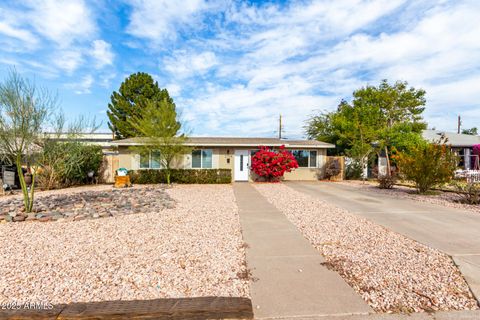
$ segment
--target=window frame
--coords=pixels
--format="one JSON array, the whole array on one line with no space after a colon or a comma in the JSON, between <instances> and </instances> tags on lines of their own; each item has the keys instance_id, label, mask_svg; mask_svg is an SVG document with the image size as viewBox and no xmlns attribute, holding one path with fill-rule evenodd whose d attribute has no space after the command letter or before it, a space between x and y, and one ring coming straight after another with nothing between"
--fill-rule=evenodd
<instances>
[{"instance_id":1,"label":"window frame","mask_svg":"<svg viewBox=\"0 0 480 320\"><path fill-rule=\"evenodd\" d=\"M159 156L160 152L161 151L155 150L148 152L148 167L142 166L142 154L139 154L139 161L138 166L140 170L159 170L164 169L164 167L162 163L160 155ZM153 161L152 152L158 153L158 160L159 166L157 167L153 167L152 164Z\"/></svg>"},{"instance_id":2,"label":"window frame","mask_svg":"<svg viewBox=\"0 0 480 320\"><path fill-rule=\"evenodd\" d=\"M286 150L289 151L295 158L294 152L306 152L308 153L307 160L307 166L300 166L297 168L318 168L318 150L304 149L294 149L290 150ZM315 166L312 166L312 150L315 154L315 156L313 156L315 162Z\"/></svg>"},{"instance_id":3,"label":"window frame","mask_svg":"<svg viewBox=\"0 0 480 320\"><path fill-rule=\"evenodd\" d=\"M190 165L191 169L213 169L213 149L205 148L201 148L203 149L195 149L191 151L191 157L192 157ZM193 165L193 159L194 155L192 154L195 152L199 152L200 154L200 166L198 167L196 166L195 168ZM209 167L205 167L204 164L204 153L210 151L210 165ZM208 155L205 155L205 159L207 156Z\"/></svg>"}]
</instances>

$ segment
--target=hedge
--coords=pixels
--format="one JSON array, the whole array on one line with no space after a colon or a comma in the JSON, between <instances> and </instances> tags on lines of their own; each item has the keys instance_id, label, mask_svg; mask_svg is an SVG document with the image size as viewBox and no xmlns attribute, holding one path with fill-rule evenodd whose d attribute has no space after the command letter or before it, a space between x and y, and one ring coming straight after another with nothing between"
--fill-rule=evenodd
<instances>
[{"instance_id":1,"label":"hedge","mask_svg":"<svg viewBox=\"0 0 480 320\"><path fill-rule=\"evenodd\" d=\"M171 169L171 176L170 178L172 183L187 184L227 184L232 182L231 169ZM150 169L146 170L136 170L128 172L132 183L143 184L149 184L166 183L165 170L159 169L154 170Z\"/></svg>"}]
</instances>

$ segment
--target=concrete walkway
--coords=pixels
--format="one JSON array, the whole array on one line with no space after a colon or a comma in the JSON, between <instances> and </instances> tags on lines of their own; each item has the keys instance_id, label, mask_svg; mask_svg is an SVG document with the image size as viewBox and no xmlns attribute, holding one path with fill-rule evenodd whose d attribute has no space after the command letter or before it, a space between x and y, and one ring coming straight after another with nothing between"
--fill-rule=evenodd
<instances>
[{"instance_id":1,"label":"concrete walkway","mask_svg":"<svg viewBox=\"0 0 480 320\"><path fill-rule=\"evenodd\" d=\"M287 184L294 189L316 197L348 210L352 213L357 214L417 241L439 250L452 256L456 264L457 264L478 300L480 295L480 215L475 213L467 212L457 209L406 199L398 198L342 184L323 182L291 182Z\"/></svg>"},{"instance_id":2,"label":"concrete walkway","mask_svg":"<svg viewBox=\"0 0 480 320\"><path fill-rule=\"evenodd\" d=\"M247 250L247 264L251 271L254 279L250 286L255 319L297 319L317 317L342 316L369 314L372 310L351 287L347 285L337 273L329 270L321 264L325 260L318 252L301 234L298 230L287 218L272 205L249 183L235 183L233 187L239 210L244 240L250 246Z\"/></svg>"}]
</instances>

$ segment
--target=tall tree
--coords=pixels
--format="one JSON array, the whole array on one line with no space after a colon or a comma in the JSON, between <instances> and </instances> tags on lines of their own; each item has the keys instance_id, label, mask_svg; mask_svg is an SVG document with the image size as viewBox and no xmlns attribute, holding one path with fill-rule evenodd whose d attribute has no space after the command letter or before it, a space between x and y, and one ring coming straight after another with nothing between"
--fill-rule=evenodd
<instances>
[{"instance_id":1,"label":"tall tree","mask_svg":"<svg viewBox=\"0 0 480 320\"><path fill-rule=\"evenodd\" d=\"M188 136L184 133L181 133L181 124L178 118L175 104L166 97L158 101L145 101L140 113L129 119L129 124L144 137L142 146L132 147L141 154L146 155L156 152L160 160L162 169L165 170L167 182L170 185L171 167L175 157L182 155L191 149L185 145Z\"/></svg>"},{"instance_id":2,"label":"tall tree","mask_svg":"<svg viewBox=\"0 0 480 320\"><path fill-rule=\"evenodd\" d=\"M30 172L32 175L32 180L30 186L28 186L22 169L22 165L27 164L27 169L30 169L34 163L39 150L40 142L43 139L45 127L49 124L49 120L56 108L56 97L45 90L37 88L34 84L23 78L13 70L4 82L0 84L0 155L6 158L10 163L15 164L17 169L24 201L25 212L31 214L33 208L35 184L35 171Z\"/></svg>"},{"instance_id":3,"label":"tall tree","mask_svg":"<svg viewBox=\"0 0 480 320\"><path fill-rule=\"evenodd\" d=\"M353 92L353 100L349 103L343 99L335 112L323 112L307 120L306 131L309 138L335 143L339 154L344 154L361 159L372 149L372 142L380 148L393 146L401 150L409 147L421 141L421 131L427 127L423 121L422 115L426 101L424 90L409 87L407 82L396 81L392 86L384 79L379 86L367 86Z\"/></svg>"},{"instance_id":4,"label":"tall tree","mask_svg":"<svg viewBox=\"0 0 480 320\"><path fill-rule=\"evenodd\" d=\"M148 101L159 101L166 100L168 103L173 104L173 100L166 89L160 89L157 82L147 73L140 72L129 75L122 83L118 91L114 91L111 96L111 101L108 106L107 114L109 118L108 126L114 134L116 139L120 139L145 135L131 125L130 120L135 117L137 118L141 116L142 107L146 106Z\"/></svg>"}]
</instances>

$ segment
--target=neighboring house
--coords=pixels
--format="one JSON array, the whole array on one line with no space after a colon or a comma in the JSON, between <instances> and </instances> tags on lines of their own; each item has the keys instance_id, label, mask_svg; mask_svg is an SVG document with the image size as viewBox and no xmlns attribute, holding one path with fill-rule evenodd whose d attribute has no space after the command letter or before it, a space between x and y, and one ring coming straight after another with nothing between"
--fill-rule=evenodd
<instances>
[{"instance_id":1,"label":"neighboring house","mask_svg":"<svg viewBox=\"0 0 480 320\"><path fill-rule=\"evenodd\" d=\"M258 150L259 146L266 146L276 148L284 145L286 149L292 152L299 164L299 168L292 172L285 174L285 180L316 180L322 177L327 156L327 149L336 147L332 144L311 140L288 140L273 138L248 138L226 137L190 137L185 145L193 147L193 151L177 159L172 167L187 169L231 169L233 181L245 181L252 180L249 168L252 155ZM158 154L153 151L150 155L142 156L137 154L129 147L142 145L142 138L132 138L114 141L111 144L118 147L118 166L131 170L154 169L160 169Z\"/></svg>"},{"instance_id":2,"label":"neighboring house","mask_svg":"<svg viewBox=\"0 0 480 320\"><path fill-rule=\"evenodd\" d=\"M75 135L75 140L83 143L101 146L105 154L109 154L113 152L112 147L112 143L111 143L114 139L112 133L99 133L96 132L92 133L82 133L76 136ZM45 133L51 136L51 138L60 141L69 141L71 138L66 133L62 133L58 135L53 133Z\"/></svg>"},{"instance_id":3,"label":"neighboring house","mask_svg":"<svg viewBox=\"0 0 480 320\"><path fill-rule=\"evenodd\" d=\"M452 150L458 155L460 159L459 166L466 170L474 169L478 170L478 156L473 155L473 146L479 144L480 144L480 136L461 134L436 130L424 130L422 133L423 138L428 141L433 142L437 142L443 135L448 139L447 144L451 146Z\"/></svg>"}]
</instances>

